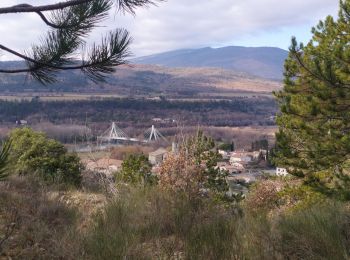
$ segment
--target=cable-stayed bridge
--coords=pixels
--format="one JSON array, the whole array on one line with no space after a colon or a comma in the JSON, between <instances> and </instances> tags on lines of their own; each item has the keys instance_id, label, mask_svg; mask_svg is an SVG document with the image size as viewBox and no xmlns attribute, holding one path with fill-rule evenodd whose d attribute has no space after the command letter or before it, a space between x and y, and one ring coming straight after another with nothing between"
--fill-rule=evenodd
<instances>
[{"instance_id":1,"label":"cable-stayed bridge","mask_svg":"<svg viewBox=\"0 0 350 260\"><path fill-rule=\"evenodd\" d=\"M117 126L116 122L112 122L112 124L102 135L98 137L98 141L103 142L107 142L109 143L121 141L132 142L147 143L161 141L167 141L167 140L153 124L151 128L150 128L145 131L143 140L141 140L137 138L131 138L121 129Z\"/></svg>"}]
</instances>

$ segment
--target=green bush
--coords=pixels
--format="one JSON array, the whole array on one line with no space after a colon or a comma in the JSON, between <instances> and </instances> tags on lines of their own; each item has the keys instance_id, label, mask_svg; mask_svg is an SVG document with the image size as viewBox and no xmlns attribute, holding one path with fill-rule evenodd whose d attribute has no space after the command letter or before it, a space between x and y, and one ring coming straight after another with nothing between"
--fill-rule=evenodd
<instances>
[{"instance_id":1,"label":"green bush","mask_svg":"<svg viewBox=\"0 0 350 260\"><path fill-rule=\"evenodd\" d=\"M157 177L151 173L151 169L152 171L152 166L149 162L147 157L143 154L130 155L124 160L122 164L122 168L117 174L117 179L122 181L128 183L135 185L141 185L143 186L157 184Z\"/></svg>"},{"instance_id":2,"label":"green bush","mask_svg":"<svg viewBox=\"0 0 350 260\"><path fill-rule=\"evenodd\" d=\"M18 174L37 174L43 181L50 183L63 183L78 186L81 181L81 173L82 165L77 155L72 153L68 153L65 147L60 143L52 139L47 138L43 133L36 132L28 128L14 129L10 134L11 147L9 159L11 168Z\"/></svg>"}]
</instances>

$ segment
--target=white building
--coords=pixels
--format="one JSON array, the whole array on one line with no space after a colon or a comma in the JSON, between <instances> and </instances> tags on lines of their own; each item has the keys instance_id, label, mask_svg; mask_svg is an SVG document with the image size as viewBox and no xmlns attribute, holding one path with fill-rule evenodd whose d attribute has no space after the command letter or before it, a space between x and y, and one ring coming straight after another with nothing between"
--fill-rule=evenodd
<instances>
[{"instance_id":1,"label":"white building","mask_svg":"<svg viewBox=\"0 0 350 260\"><path fill-rule=\"evenodd\" d=\"M229 159L230 157L229 158L229 153L223 150L218 150L218 152L222 157L224 159Z\"/></svg>"},{"instance_id":2,"label":"white building","mask_svg":"<svg viewBox=\"0 0 350 260\"><path fill-rule=\"evenodd\" d=\"M287 176L288 174L288 173L287 169L283 168L278 168L280 167L276 168L276 175L279 176Z\"/></svg>"},{"instance_id":3,"label":"white building","mask_svg":"<svg viewBox=\"0 0 350 260\"><path fill-rule=\"evenodd\" d=\"M149 153L149 162L153 165L158 165L162 163L165 159L168 154L168 152L167 150L163 148L159 148L159 149L153 152Z\"/></svg>"},{"instance_id":4,"label":"white building","mask_svg":"<svg viewBox=\"0 0 350 260\"><path fill-rule=\"evenodd\" d=\"M16 123L18 125L24 126L28 125L28 122L25 120L17 120Z\"/></svg>"},{"instance_id":5,"label":"white building","mask_svg":"<svg viewBox=\"0 0 350 260\"><path fill-rule=\"evenodd\" d=\"M249 163L253 161L252 157L247 155L233 154L230 158L230 164L233 165L235 163Z\"/></svg>"},{"instance_id":6,"label":"white building","mask_svg":"<svg viewBox=\"0 0 350 260\"><path fill-rule=\"evenodd\" d=\"M242 171L242 173L245 169L244 165L240 163L233 163L232 165L231 163L232 167L233 167L239 171Z\"/></svg>"},{"instance_id":7,"label":"white building","mask_svg":"<svg viewBox=\"0 0 350 260\"><path fill-rule=\"evenodd\" d=\"M226 171L230 174L239 174L244 172L245 170L244 166L242 164L238 163L234 163L233 165L222 162L221 163L217 163L219 164L215 167L218 168L222 171Z\"/></svg>"}]
</instances>

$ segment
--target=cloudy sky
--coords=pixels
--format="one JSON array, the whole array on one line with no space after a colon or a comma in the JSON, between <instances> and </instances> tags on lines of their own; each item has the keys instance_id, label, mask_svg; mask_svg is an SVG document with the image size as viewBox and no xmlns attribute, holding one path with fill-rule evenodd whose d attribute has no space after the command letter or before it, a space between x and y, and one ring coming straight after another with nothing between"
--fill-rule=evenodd
<instances>
[{"instance_id":1,"label":"cloudy sky","mask_svg":"<svg viewBox=\"0 0 350 260\"><path fill-rule=\"evenodd\" d=\"M145 8L137 10L136 16L128 15L117 15L113 12L110 19L104 22L103 27L99 28L92 34L90 39L97 41L102 34L111 29L121 27L127 28L131 33L134 39L134 43L131 47L135 57L181 48L216 47L231 45L254 46L273 46L287 49L290 43L290 38L294 35L301 41L306 42L310 37L310 28L329 14L336 15L338 7L338 0L168 0L155 7ZM24 51L44 35L46 27L42 23L38 16L34 14L25 14L21 15L0 15L0 43L20 51ZM57 2L53 0L0 0L0 7L9 6L25 2L34 5ZM14 58L1 53L1 60Z\"/></svg>"}]
</instances>

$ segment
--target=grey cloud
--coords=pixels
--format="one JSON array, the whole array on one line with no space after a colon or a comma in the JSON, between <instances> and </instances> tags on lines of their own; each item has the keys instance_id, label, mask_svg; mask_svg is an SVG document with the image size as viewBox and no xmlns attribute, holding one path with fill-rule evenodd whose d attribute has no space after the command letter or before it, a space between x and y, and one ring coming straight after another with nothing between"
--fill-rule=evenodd
<instances>
[{"instance_id":1,"label":"grey cloud","mask_svg":"<svg viewBox=\"0 0 350 260\"><path fill-rule=\"evenodd\" d=\"M167 2L161 3L156 7L139 9L134 17L130 15L117 16L105 22L104 27L93 33L91 38L98 41L102 32L112 28L125 27L130 31L134 39L132 50L136 55L140 55L180 48L198 47L229 43L247 36L266 31L278 31L283 28L312 25L329 14L335 14L338 6L338 1L332 0L296 0L292 1L280 0L246 0L242 1L234 0L168 0ZM32 42L36 42L45 29L39 18L34 15L23 15L19 16L0 16L0 42L22 50L30 46ZM2 0L0 6L12 5L22 1ZM53 0L47 1L27 0L31 4L54 2Z\"/></svg>"}]
</instances>

